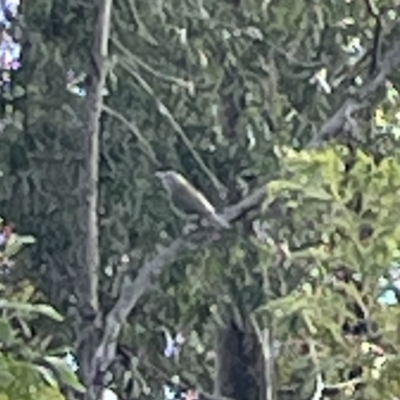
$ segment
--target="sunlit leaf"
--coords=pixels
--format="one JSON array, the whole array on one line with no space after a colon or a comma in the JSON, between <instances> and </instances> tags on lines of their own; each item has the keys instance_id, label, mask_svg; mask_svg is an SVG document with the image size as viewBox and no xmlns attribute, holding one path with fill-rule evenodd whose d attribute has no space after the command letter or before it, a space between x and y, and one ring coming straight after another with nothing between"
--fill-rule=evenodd
<instances>
[{"instance_id":1,"label":"sunlit leaf","mask_svg":"<svg viewBox=\"0 0 400 400\"><path fill-rule=\"evenodd\" d=\"M83 385L79 381L77 375L73 371L68 364L64 359L52 356L48 356L43 358L54 370L58 377L62 382L80 393L84 393L86 390Z\"/></svg>"}]
</instances>

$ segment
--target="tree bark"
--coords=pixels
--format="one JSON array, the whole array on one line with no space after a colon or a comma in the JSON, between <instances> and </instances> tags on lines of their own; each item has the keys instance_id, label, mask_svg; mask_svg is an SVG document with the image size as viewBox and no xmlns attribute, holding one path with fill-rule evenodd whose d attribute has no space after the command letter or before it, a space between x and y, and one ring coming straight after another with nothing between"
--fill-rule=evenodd
<instances>
[{"instance_id":1,"label":"tree bark","mask_svg":"<svg viewBox=\"0 0 400 400\"><path fill-rule=\"evenodd\" d=\"M110 23L112 0L98 0L95 5L97 12L97 25L94 31L93 45L90 57L92 61L91 69L88 75L89 86L87 93L87 122L83 140L85 157L83 170L81 176L82 203L81 207L82 237L80 253L79 277L78 290L80 322L78 329L78 358L80 362L80 372L84 382L88 388L87 399L97 399L97 395L92 385L91 376L93 356L99 336L99 331L96 327L96 321L100 321L98 293L99 271L99 246L98 205L98 186L100 143L100 120L103 104L103 96L107 72L108 46L110 31Z\"/></svg>"},{"instance_id":2,"label":"tree bark","mask_svg":"<svg viewBox=\"0 0 400 400\"><path fill-rule=\"evenodd\" d=\"M264 371L264 363L263 352L258 337L249 324L247 328L240 328L233 322L227 326L220 329L217 340L217 367L216 386L215 390L217 395L238 400L265 400L265 393L266 386L264 380L265 376Z\"/></svg>"}]
</instances>

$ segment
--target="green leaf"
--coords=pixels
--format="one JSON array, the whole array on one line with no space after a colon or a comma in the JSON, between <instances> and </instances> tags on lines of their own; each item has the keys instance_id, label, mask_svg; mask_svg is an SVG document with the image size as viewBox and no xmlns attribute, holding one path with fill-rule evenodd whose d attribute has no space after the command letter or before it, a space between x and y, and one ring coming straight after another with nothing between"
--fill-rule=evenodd
<instances>
[{"instance_id":1,"label":"green leaf","mask_svg":"<svg viewBox=\"0 0 400 400\"><path fill-rule=\"evenodd\" d=\"M30 244L35 243L35 238L32 236L22 236L14 234L11 236L3 253L4 257L8 258L13 256L18 253L25 244Z\"/></svg>"},{"instance_id":2,"label":"green leaf","mask_svg":"<svg viewBox=\"0 0 400 400\"><path fill-rule=\"evenodd\" d=\"M48 305L44 304L29 304L13 302L8 302L10 301L4 299L0 299L0 309L6 309L24 312L29 314L34 313L38 313L46 316L60 322L64 319L61 314L60 314L52 307Z\"/></svg>"},{"instance_id":3,"label":"green leaf","mask_svg":"<svg viewBox=\"0 0 400 400\"><path fill-rule=\"evenodd\" d=\"M0 389L7 389L15 380L16 379L14 375L10 372L9 371L2 368L0 370Z\"/></svg>"},{"instance_id":4,"label":"green leaf","mask_svg":"<svg viewBox=\"0 0 400 400\"><path fill-rule=\"evenodd\" d=\"M51 386L57 388L59 387L58 383L54 375L53 371L43 366L35 365L35 369L39 372L46 382L47 383Z\"/></svg>"},{"instance_id":5,"label":"green leaf","mask_svg":"<svg viewBox=\"0 0 400 400\"><path fill-rule=\"evenodd\" d=\"M331 201L333 200L333 196L324 190L322 189L312 188L308 188L305 190L305 188L303 188L306 192L306 196L309 200L310 199L325 201Z\"/></svg>"},{"instance_id":6,"label":"green leaf","mask_svg":"<svg viewBox=\"0 0 400 400\"><path fill-rule=\"evenodd\" d=\"M256 312L266 311L273 312L277 311L288 316L289 314L293 314L305 308L308 308L309 302L307 298L305 297L303 293L295 293L291 295L272 300L271 300L266 304L258 308L257 308Z\"/></svg>"},{"instance_id":7,"label":"green leaf","mask_svg":"<svg viewBox=\"0 0 400 400\"><path fill-rule=\"evenodd\" d=\"M56 321L61 322L64 320L64 317L59 313L51 306L46 304L36 304L38 305L33 305L33 311L46 316Z\"/></svg>"},{"instance_id":8,"label":"green leaf","mask_svg":"<svg viewBox=\"0 0 400 400\"><path fill-rule=\"evenodd\" d=\"M281 192L289 190L290 191L297 191L301 192L304 190L304 186L287 180L274 180L268 184L268 191L270 195L273 199L281 193Z\"/></svg>"},{"instance_id":9,"label":"green leaf","mask_svg":"<svg viewBox=\"0 0 400 400\"><path fill-rule=\"evenodd\" d=\"M24 235L26 236L19 236L19 239L20 243L25 244L32 244L36 243L36 239L33 236L29 235Z\"/></svg>"},{"instance_id":10,"label":"green leaf","mask_svg":"<svg viewBox=\"0 0 400 400\"><path fill-rule=\"evenodd\" d=\"M15 336L14 330L13 329L7 320L3 319L0 319L0 343L7 346L11 343Z\"/></svg>"},{"instance_id":11,"label":"green leaf","mask_svg":"<svg viewBox=\"0 0 400 400\"><path fill-rule=\"evenodd\" d=\"M48 356L44 358L44 359L54 370L57 375L62 382L77 391L81 393L87 392L85 388L79 381L77 376L65 360L57 357L52 356Z\"/></svg>"}]
</instances>

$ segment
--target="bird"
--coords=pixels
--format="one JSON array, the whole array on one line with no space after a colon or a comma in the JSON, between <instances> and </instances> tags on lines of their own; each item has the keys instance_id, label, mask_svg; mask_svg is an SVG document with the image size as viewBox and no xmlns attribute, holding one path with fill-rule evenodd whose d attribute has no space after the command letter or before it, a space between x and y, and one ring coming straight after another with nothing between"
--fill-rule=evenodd
<instances>
[{"instance_id":1,"label":"bird","mask_svg":"<svg viewBox=\"0 0 400 400\"><path fill-rule=\"evenodd\" d=\"M177 172L172 170L168 170L166 171L158 171L155 175L161 182L168 194L173 204L177 210L189 215L196 215L207 219L219 228L223 228L228 229L230 226L228 222L225 218L217 213L214 207L207 198L188 181L184 176Z\"/></svg>"}]
</instances>

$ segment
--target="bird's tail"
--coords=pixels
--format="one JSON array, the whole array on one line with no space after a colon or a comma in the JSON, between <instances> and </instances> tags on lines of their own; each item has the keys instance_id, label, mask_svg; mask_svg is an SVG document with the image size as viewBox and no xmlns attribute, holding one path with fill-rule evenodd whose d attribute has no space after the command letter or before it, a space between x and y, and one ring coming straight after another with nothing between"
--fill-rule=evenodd
<instances>
[{"instance_id":1,"label":"bird's tail","mask_svg":"<svg viewBox=\"0 0 400 400\"><path fill-rule=\"evenodd\" d=\"M217 224L221 227L226 229L230 228L230 224L229 223L224 216L221 215L216 213L213 213L212 216L212 218L216 224Z\"/></svg>"}]
</instances>

